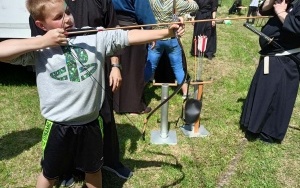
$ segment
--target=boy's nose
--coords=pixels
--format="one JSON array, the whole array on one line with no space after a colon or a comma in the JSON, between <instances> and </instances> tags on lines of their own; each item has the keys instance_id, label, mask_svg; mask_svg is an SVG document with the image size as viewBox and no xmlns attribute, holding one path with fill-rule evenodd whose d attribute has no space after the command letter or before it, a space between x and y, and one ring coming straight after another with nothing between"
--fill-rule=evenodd
<instances>
[{"instance_id":1,"label":"boy's nose","mask_svg":"<svg viewBox=\"0 0 300 188\"><path fill-rule=\"evenodd\" d=\"M64 22L67 23L70 21L70 16L67 14L65 14L65 17Z\"/></svg>"}]
</instances>

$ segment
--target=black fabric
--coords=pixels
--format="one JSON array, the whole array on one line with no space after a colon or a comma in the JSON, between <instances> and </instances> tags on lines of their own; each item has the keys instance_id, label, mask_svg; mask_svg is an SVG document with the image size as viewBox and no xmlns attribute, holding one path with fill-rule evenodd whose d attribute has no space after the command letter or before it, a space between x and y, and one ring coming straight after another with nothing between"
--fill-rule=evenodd
<instances>
[{"instance_id":1,"label":"black fabric","mask_svg":"<svg viewBox=\"0 0 300 188\"><path fill-rule=\"evenodd\" d=\"M176 79L174 73L174 72L171 66L170 61L166 52L164 51L159 62L154 74L154 78L156 83L174 83Z\"/></svg>"},{"instance_id":2,"label":"black fabric","mask_svg":"<svg viewBox=\"0 0 300 188\"><path fill-rule=\"evenodd\" d=\"M201 35L204 35L208 37L207 46L206 50L204 54L205 56L210 58L213 57L216 52L216 47L217 49L216 42L216 26L212 28L212 22L199 22L194 24L194 28L191 48L190 53L193 56L198 56L199 52L196 45L196 55L195 52L195 45L194 41L195 37L197 37ZM200 0L196 0L197 3L199 7L198 11L195 12L195 20L210 19L212 19L212 12L217 10L218 5L218 1L216 0L203 0L205 1Z\"/></svg>"},{"instance_id":3,"label":"black fabric","mask_svg":"<svg viewBox=\"0 0 300 188\"><path fill-rule=\"evenodd\" d=\"M109 85L109 75L111 68L109 59L109 63L106 63L105 70L105 75L106 93L102 107L100 111L100 116L102 117L104 126L103 128L104 134L104 148L103 146L104 152L104 165L109 166L114 166L120 163L120 150L118 136L116 126L113 109L113 94L111 89Z\"/></svg>"},{"instance_id":4,"label":"black fabric","mask_svg":"<svg viewBox=\"0 0 300 188\"><path fill-rule=\"evenodd\" d=\"M65 0L68 5L74 17L75 21L75 25L78 29L79 28L86 26L97 27L102 26L106 28L110 27L114 27L119 24L118 23L113 7L111 0L78 0L74 1L70 0Z\"/></svg>"},{"instance_id":5,"label":"black fabric","mask_svg":"<svg viewBox=\"0 0 300 188\"><path fill-rule=\"evenodd\" d=\"M122 78L122 84L120 88L114 93L113 98L114 101L113 108L115 112L120 114L125 113L143 113L147 106L145 101L144 92L144 71L147 55L147 49L145 43L140 45L128 46L120 51L120 61L122 65L122 75L124 75ZM125 22L119 22L120 26L136 25L135 20L130 19ZM121 23L125 23L127 25L122 25Z\"/></svg>"},{"instance_id":6,"label":"black fabric","mask_svg":"<svg viewBox=\"0 0 300 188\"><path fill-rule=\"evenodd\" d=\"M114 9L111 0L78 0L74 1L70 0L66 0L67 3L74 17L76 27L80 28L85 26L89 26L94 27L102 26L106 28L110 27L114 27L118 25L118 23ZM106 58L105 67L105 87L106 89L104 101L102 107L100 111L100 115L103 119L104 127L103 126L104 136L104 164L110 166L119 163L120 154L119 153L119 144L115 121L113 113L112 102L112 92L109 83L110 64L111 64L110 58Z\"/></svg>"},{"instance_id":7,"label":"black fabric","mask_svg":"<svg viewBox=\"0 0 300 188\"><path fill-rule=\"evenodd\" d=\"M122 84L120 88L114 94L114 109L116 113L140 113L144 111L147 106L143 96L144 94L144 71L146 59L147 52L146 45L137 45L124 48L120 53L122 54L120 58L120 62L122 63Z\"/></svg>"},{"instance_id":8,"label":"black fabric","mask_svg":"<svg viewBox=\"0 0 300 188\"><path fill-rule=\"evenodd\" d=\"M67 3L74 17L76 27L80 28L85 26L89 26L94 27L102 26L106 28L110 27L114 27L118 25L118 21L111 0L78 0L74 1L70 0L66 0ZM100 114L103 119L104 127L103 126L104 136L104 164L110 166L119 163L120 154L119 153L119 144L115 121L113 113L113 105L112 92L109 83L110 64L111 64L110 58L106 58L105 67L105 85L106 91L104 101L101 109Z\"/></svg>"},{"instance_id":9,"label":"black fabric","mask_svg":"<svg viewBox=\"0 0 300 188\"><path fill-rule=\"evenodd\" d=\"M300 27L299 29L300 21L300 4L298 1L295 5L289 4L288 5L287 12L289 12L283 24L281 22L276 15L273 8L268 11L263 12L260 6L260 14L263 15L268 15L272 16L262 28L262 32L271 38L284 48L286 50L287 50L299 47L300 35ZM266 55L266 54L271 55L277 52L281 52L281 49L278 49L273 46L268 44L268 42L261 37L260 36L259 41L260 45L262 49L259 53Z\"/></svg>"},{"instance_id":10,"label":"black fabric","mask_svg":"<svg viewBox=\"0 0 300 188\"><path fill-rule=\"evenodd\" d=\"M300 53L289 56L269 56L269 74L264 74L264 61L262 56L251 83L243 108L240 121L241 127L249 136L249 132L258 135L261 140L272 143L280 143L284 138L287 131L299 88L299 68L295 56L300 58ZM288 3L287 13L283 24L279 19L274 12L273 8L267 11L261 13L264 15L272 15L273 17L269 19L265 26L262 27L262 32L278 43L283 48L277 48L260 37L260 44L262 49L259 53L270 55L283 50L298 47L300 28L300 5L298 1L294 6Z\"/></svg>"},{"instance_id":11,"label":"black fabric","mask_svg":"<svg viewBox=\"0 0 300 188\"><path fill-rule=\"evenodd\" d=\"M241 124L249 131L253 133L258 133L262 132L278 140L283 140L286 133L291 116L298 91L299 81L299 74L297 64L288 57L270 57L270 72L268 75L264 75L263 70L264 70L263 59L261 59L258 67L252 81L243 109L241 119Z\"/></svg>"},{"instance_id":12,"label":"black fabric","mask_svg":"<svg viewBox=\"0 0 300 188\"><path fill-rule=\"evenodd\" d=\"M45 146L43 158L41 162L44 176L49 179L56 179L66 173L66 170L71 166L81 170L87 173L93 173L99 171L103 164L102 134L98 119L91 122L83 125L63 125L55 122L51 123L47 120L46 123L43 135L43 142L45 142Z\"/></svg>"},{"instance_id":13,"label":"black fabric","mask_svg":"<svg viewBox=\"0 0 300 188\"><path fill-rule=\"evenodd\" d=\"M228 12L228 14L236 14L234 13L240 14L241 9L237 7L242 6L242 1L240 0L235 0Z\"/></svg>"},{"instance_id":14,"label":"black fabric","mask_svg":"<svg viewBox=\"0 0 300 188\"><path fill-rule=\"evenodd\" d=\"M253 6L249 6L248 10L247 17L252 16L257 16L258 7ZM255 19L253 17L250 22L250 19L245 20L248 22L246 23L254 24Z\"/></svg>"}]
</instances>

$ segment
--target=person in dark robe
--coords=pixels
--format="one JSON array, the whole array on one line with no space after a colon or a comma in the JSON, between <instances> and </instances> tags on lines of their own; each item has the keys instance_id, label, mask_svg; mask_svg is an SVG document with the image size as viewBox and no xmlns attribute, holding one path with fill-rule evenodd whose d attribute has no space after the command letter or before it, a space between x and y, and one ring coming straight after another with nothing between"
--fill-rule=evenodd
<instances>
[{"instance_id":1,"label":"person in dark robe","mask_svg":"<svg viewBox=\"0 0 300 188\"><path fill-rule=\"evenodd\" d=\"M259 0L252 0L248 8L248 10L247 17L252 16L257 16L257 15ZM247 19L246 22L252 24L254 24L255 20L254 18L250 19Z\"/></svg>"},{"instance_id":2,"label":"person in dark robe","mask_svg":"<svg viewBox=\"0 0 300 188\"><path fill-rule=\"evenodd\" d=\"M216 21L213 21L212 24L211 32L211 36L212 37L208 38L207 50L206 51L208 55L205 55L210 59L214 57L215 57L215 53L217 52L217 26ZM218 0L212 0L214 1L213 6L212 19L216 19L217 17L217 10L219 5Z\"/></svg>"},{"instance_id":3,"label":"person in dark robe","mask_svg":"<svg viewBox=\"0 0 300 188\"><path fill-rule=\"evenodd\" d=\"M120 151L118 138L115 120L113 110L113 92L120 87L122 79L119 66L114 66L119 63L118 57L107 57L105 64L105 98L99 115L102 117L104 126L103 127L104 140L103 141L104 163L103 168L113 172L120 177L124 179L128 179L132 176L133 172L120 162ZM77 29L86 26L95 27L102 26L106 28L114 27L118 26L118 21L111 0L66 0L67 3L74 17ZM32 36L43 35L44 31L35 26L34 21L30 16L29 20ZM62 181L63 186L68 186L73 184L74 180L72 177L71 169L70 172L63 177L64 181ZM72 174L82 179L82 173L75 170Z\"/></svg>"},{"instance_id":4,"label":"person in dark robe","mask_svg":"<svg viewBox=\"0 0 300 188\"><path fill-rule=\"evenodd\" d=\"M195 36L198 41L198 36L203 35L207 36L207 42L206 51L204 52L204 56L209 59L211 60L215 55L217 47L216 22L214 21L210 21L212 22L202 22L194 23L194 28L192 42L190 53L193 56L197 56L199 55L199 51L196 45L196 50L195 48L195 43L194 45ZM192 16L194 16L194 20L213 19L215 19L218 6L218 0L195 0L200 8L195 12L191 13Z\"/></svg>"},{"instance_id":5,"label":"person in dark robe","mask_svg":"<svg viewBox=\"0 0 300 188\"><path fill-rule=\"evenodd\" d=\"M268 36L278 43L283 48L277 48L262 37L259 38L260 47L261 47L259 64L255 73L246 99L243 106L240 122L241 128L245 131L245 135L248 140L254 140L258 139L270 143L281 143L285 137L293 110L299 86L299 66L300 50L299 46L300 36L300 1L287 1L277 2L274 0L266 0L259 8L260 14L272 16L262 28L261 32Z\"/></svg>"},{"instance_id":6,"label":"person in dark robe","mask_svg":"<svg viewBox=\"0 0 300 188\"><path fill-rule=\"evenodd\" d=\"M122 114L126 113L133 114L139 114L148 113L152 110L147 105L143 95L145 83L144 82L144 69L146 61L147 50L146 45L142 44L144 45L130 46L122 50L120 57L120 61L122 64L122 73L123 77L122 81L122 85L118 91L114 93L114 109L116 113ZM148 24L155 24L156 22L153 12L148 0L112 0L119 22L119 26L128 26Z\"/></svg>"},{"instance_id":7,"label":"person in dark robe","mask_svg":"<svg viewBox=\"0 0 300 188\"><path fill-rule=\"evenodd\" d=\"M242 0L234 0L234 2L228 12L228 14L235 14L236 13L240 15L241 13L241 8L238 7L242 6Z\"/></svg>"}]
</instances>

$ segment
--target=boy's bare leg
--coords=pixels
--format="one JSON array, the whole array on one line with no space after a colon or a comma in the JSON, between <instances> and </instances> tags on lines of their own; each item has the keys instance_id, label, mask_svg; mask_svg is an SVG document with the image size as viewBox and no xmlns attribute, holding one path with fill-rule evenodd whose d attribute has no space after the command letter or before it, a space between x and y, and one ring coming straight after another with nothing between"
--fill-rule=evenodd
<instances>
[{"instance_id":1,"label":"boy's bare leg","mask_svg":"<svg viewBox=\"0 0 300 188\"><path fill-rule=\"evenodd\" d=\"M43 176L43 172L42 174L41 172L37 180L36 188L51 188L53 187L56 180L55 179L53 180L49 180Z\"/></svg>"},{"instance_id":2,"label":"boy's bare leg","mask_svg":"<svg viewBox=\"0 0 300 188\"><path fill-rule=\"evenodd\" d=\"M98 172L91 174L92 173L87 173L85 174L85 178L86 186L89 188L102 188L102 174L100 169Z\"/></svg>"}]
</instances>

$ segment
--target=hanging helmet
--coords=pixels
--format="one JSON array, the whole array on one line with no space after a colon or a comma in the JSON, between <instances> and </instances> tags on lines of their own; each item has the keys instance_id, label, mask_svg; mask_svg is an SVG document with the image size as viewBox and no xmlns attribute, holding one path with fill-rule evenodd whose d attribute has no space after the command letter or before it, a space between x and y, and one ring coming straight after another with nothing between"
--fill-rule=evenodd
<instances>
[{"instance_id":1,"label":"hanging helmet","mask_svg":"<svg viewBox=\"0 0 300 188\"><path fill-rule=\"evenodd\" d=\"M185 104L185 116L184 120L186 124L191 124L195 123L198 119L199 118L202 106L202 101L200 101L196 99L187 99L186 103Z\"/></svg>"}]
</instances>

